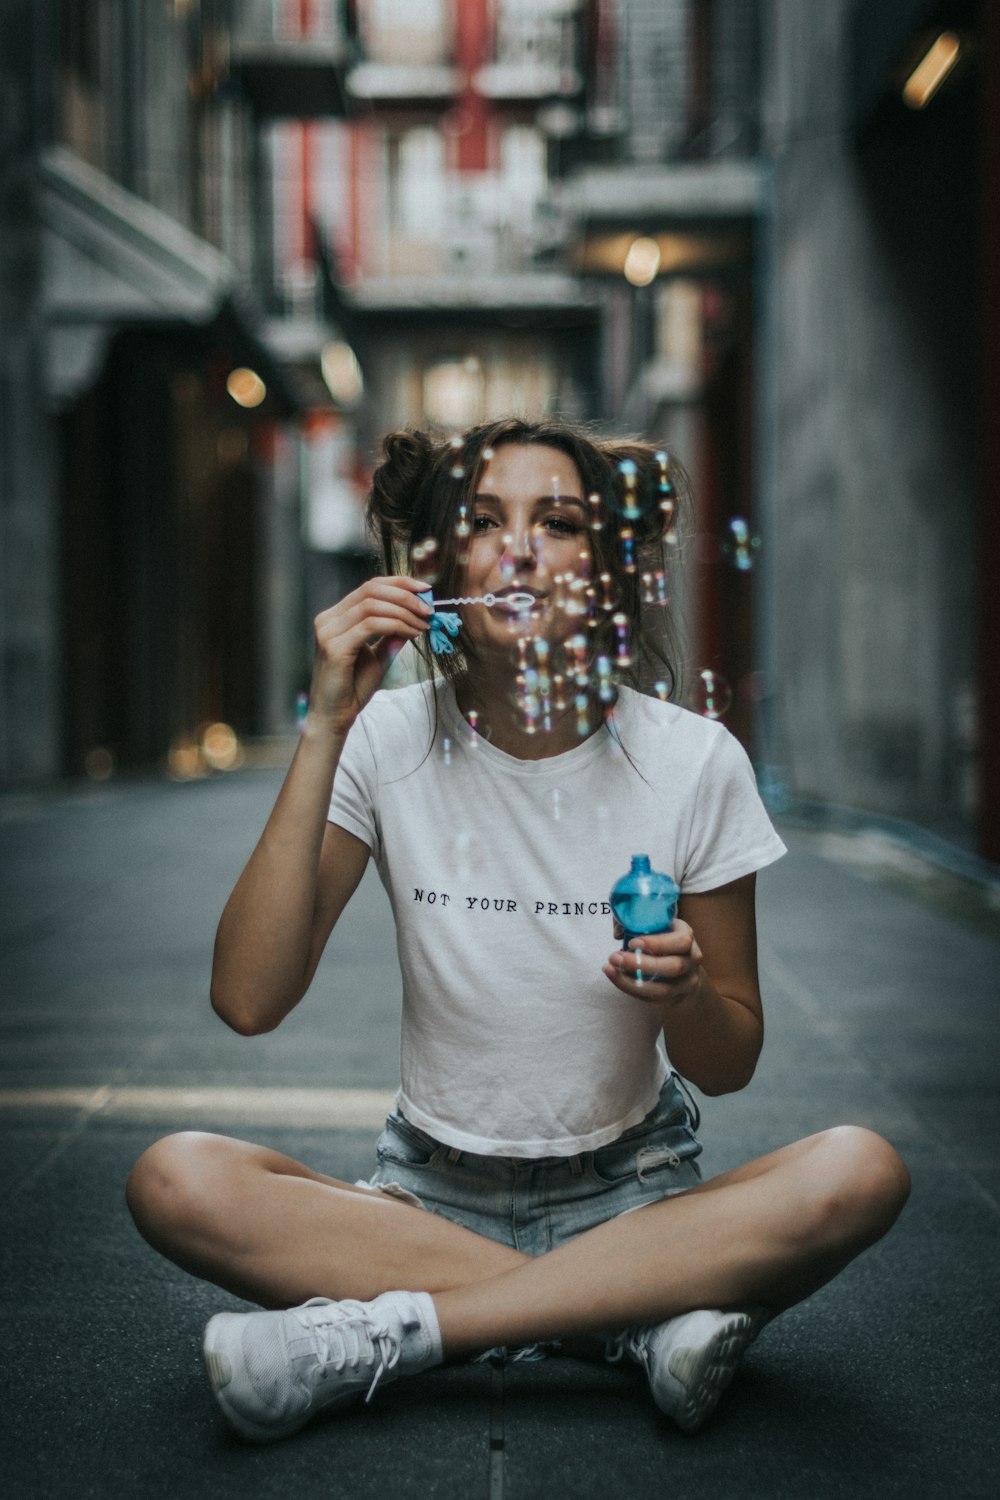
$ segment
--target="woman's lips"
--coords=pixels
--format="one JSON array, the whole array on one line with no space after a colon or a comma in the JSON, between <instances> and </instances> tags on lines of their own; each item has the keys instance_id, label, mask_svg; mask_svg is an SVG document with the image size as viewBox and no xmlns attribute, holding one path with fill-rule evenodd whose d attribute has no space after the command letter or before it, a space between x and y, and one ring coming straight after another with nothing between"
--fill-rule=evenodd
<instances>
[{"instance_id":1,"label":"woman's lips","mask_svg":"<svg viewBox=\"0 0 1000 1500\"><path fill-rule=\"evenodd\" d=\"M546 596L533 590L519 589L509 589L495 595L496 606L505 610L510 613L528 613L544 604Z\"/></svg>"}]
</instances>

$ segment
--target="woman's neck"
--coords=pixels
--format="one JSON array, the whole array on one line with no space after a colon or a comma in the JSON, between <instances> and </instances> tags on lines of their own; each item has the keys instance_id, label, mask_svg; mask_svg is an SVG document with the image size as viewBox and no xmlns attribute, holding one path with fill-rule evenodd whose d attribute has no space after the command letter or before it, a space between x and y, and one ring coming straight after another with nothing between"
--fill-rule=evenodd
<instances>
[{"instance_id":1,"label":"woman's neck","mask_svg":"<svg viewBox=\"0 0 1000 1500\"><path fill-rule=\"evenodd\" d=\"M571 693L565 707L551 709L548 718L551 728L543 730L540 725L532 731L526 727L525 716L516 704L516 686L512 678L479 672L473 667L455 683L456 699L460 712L475 725L476 731L498 749L518 759L532 761L553 757L577 746L600 726L602 717L595 703L589 698L586 732L581 735L578 710Z\"/></svg>"}]
</instances>

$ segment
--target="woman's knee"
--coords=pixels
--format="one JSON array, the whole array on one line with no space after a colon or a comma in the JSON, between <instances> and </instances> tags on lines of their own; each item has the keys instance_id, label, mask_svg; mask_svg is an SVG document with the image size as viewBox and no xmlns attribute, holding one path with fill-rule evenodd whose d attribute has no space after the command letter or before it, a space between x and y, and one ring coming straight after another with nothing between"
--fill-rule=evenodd
<instances>
[{"instance_id":1,"label":"woman's knee","mask_svg":"<svg viewBox=\"0 0 1000 1500\"><path fill-rule=\"evenodd\" d=\"M203 1228L208 1220L219 1218L224 1198L223 1183L232 1166L233 1148L239 1144L223 1137L201 1132L189 1131L169 1135L152 1144L137 1161L126 1183L126 1202L140 1232L155 1243L165 1237L172 1238L176 1233Z\"/></svg>"},{"instance_id":2,"label":"woman's knee","mask_svg":"<svg viewBox=\"0 0 1000 1500\"><path fill-rule=\"evenodd\" d=\"M859 1126L838 1126L817 1137L817 1146L823 1157L822 1168L813 1179L818 1189L816 1204L819 1232L824 1238L864 1244L874 1242L892 1226L906 1202L910 1191L909 1173L901 1157L891 1144L875 1132Z\"/></svg>"}]
</instances>

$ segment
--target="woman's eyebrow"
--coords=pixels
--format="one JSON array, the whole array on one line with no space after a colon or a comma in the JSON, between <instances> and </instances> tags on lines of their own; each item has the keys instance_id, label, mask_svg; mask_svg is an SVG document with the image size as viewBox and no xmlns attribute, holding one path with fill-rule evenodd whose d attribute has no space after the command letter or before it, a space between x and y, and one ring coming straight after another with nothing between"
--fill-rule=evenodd
<instances>
[{"instance_id":1,"label":"woman's eyebrow","mask_svg":"<svg viewBox=\"0 0 1000 1500\"><path fill-rule=\"evenodd\" d=\"M560 504L575 505L586 514L586 508L582 498L560 492L536 497L533 503L537 505ZM500 497L490 492L477 491L474 496L474 500L502 504Z\"/></svg>"}]
</instances>

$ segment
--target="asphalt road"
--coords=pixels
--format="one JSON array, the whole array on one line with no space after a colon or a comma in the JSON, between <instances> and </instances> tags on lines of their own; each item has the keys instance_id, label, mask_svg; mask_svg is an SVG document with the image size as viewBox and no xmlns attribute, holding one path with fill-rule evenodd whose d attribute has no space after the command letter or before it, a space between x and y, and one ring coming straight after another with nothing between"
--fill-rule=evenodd
<instances>
[{"instance_id":1,"label":"asphalt road","mask_svg":"<svg viewBox=\"0 0 1000 1500\"><path fill-rule=\"evenodd\" d=\"M1000 1140L1000 941L964 921L962 889L939 901L940 879L872 856L871 844L787 830L792 854L761 878L761 943L769 1038L757 1077L743 1094L705 1102L706 1173L830 1124L849 1120L883 1131L904 1154L914 1178L912 1199L894 1232L827 1288L767 1329L709 1427L687 1439L659 1417L636 1370L557 1359L539 1365L457 1367L401 1383L273 1448L246 1448L228 1432L209 1395L197 1352L205 1319L237 1301L163 1263L134 1234L121 1192L131 1161L160 1133L191 1124L263 1140L343 1177L367 1172L376 1125L396 1080L399 988L387 902L369 876L333 940L310 996L275 1034L250 1040L228 1032L207 1007L207 980L215 921L278 788L275 772L248 771L195 783L122 782L0 802L0 1115L5 1196L1 1297L6 1369L0 1478L13 1497L383 1496L556 1500L566 1497L724 1497L970 1497L1000 1494L997 1433Z\"/></svg>"}]
</instances>

